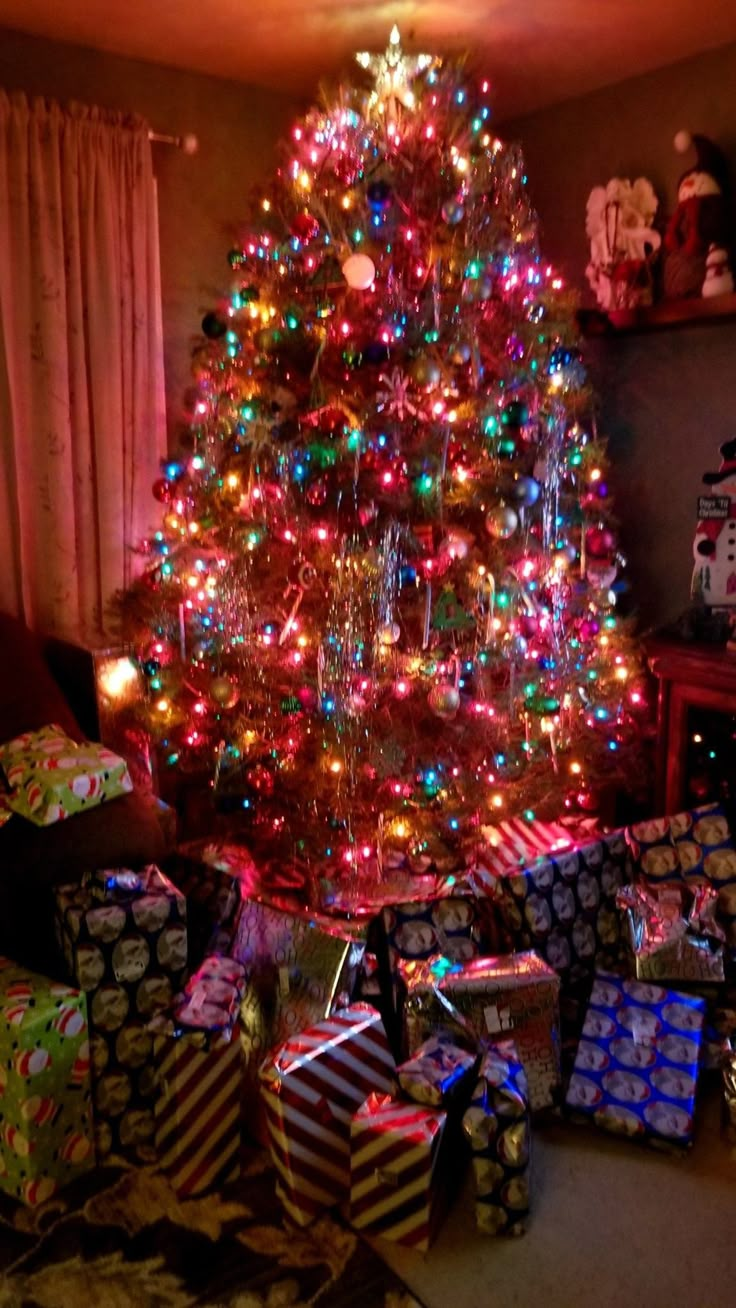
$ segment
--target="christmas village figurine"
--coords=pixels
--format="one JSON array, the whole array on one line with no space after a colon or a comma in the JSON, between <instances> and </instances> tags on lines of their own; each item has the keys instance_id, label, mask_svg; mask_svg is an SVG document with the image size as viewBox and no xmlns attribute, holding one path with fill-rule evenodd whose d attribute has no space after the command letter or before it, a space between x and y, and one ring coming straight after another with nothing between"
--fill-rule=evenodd
<instances>
[{"instance_id":1,"label":"christmas village figurine","mask_svg":"<svg viewBox=\"0 0 736 1308\"><path fill-rule=\"evenodd\" d=\"M702 482L712 490L712 494L699 497L698 505L699 517L693 548L695 563L692 586L692 596L711 606L736 605L736 438L720 446L721 462L718 472L705 472Z\"/></svg>"},{"instance_id":2,"label":"christmas village figurine","mask_svg":"<svg viewBox=\"0 0 736 1308\"><path fill-rule=\"evenodd\" d=\"M638 178L633 184L627 179L612 178L605 186L594 187L588 199L586 213L586 233L591 241L590 260L586 269L586 275L601 308L606 311L633 308L639 305L650 304L652 299L652 262L661 245L661 235L651 227L659 203L650 182L644 178Z\"/></svg>"},{"instance_id":3,"label":"christmas village figurine","mask_svg":"<svg viewBox=\"0 0 736 1308\"><path fill-rule=\"evenodd\" d=\"M694 145L697 163L682 175L678 184L677 205L668 223L664 238L664 293L667 298L722 295L734 292L734 282L729 263L729 251L731 232L728 179L725 159L720 149L707 137L680 130L675 137L675 147L679 153L685 153Z\"/></svg>"}]
</instances>

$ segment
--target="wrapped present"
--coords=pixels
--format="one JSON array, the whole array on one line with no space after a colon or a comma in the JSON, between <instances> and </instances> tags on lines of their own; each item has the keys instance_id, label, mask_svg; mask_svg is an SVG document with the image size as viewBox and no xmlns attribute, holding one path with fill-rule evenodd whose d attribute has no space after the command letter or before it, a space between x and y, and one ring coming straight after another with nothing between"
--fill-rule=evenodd
<instances>
[{"instance_id":1,"label":"wrapped present","mask_svg":"<svg viewBox=\"0 0 736 1308\"><path fill-rule=\"evenodd\" d=\"M160 1164L179 1196L195 1195L239 1174L241 1141L243 1052L234 1032L246 981L244 968L233 960L216 956L206 959L175 1000L170 1013L157 1015L150 1024L154 1033L154 1057L158 1073L155 1113L155 1140Z\"/></svg>"},{"instance_id":2,"label":"wrapped present","mask_svg":"<svg viewBox=\"0 0 736 1308\"><path fill-rule=\"evenodd\" d=\"M241 1039L246 1057L244 1090L248 1131L263 1144L268 1140L258 1082L258 1069L267 1053L292 1035L313 1026L352 1001L365 948L364 927L334 920L299 907L289 911L260 899L243 900L231 953L245 967L249 980L241 1009Z\"/></svg>"},{"instance_id":3,"label":"wrapped present","mask_svg":"<svg viewBox=\"0 0 736 1308\"><path fill-rule=\"evenodd\" d=\"M429 901L407 902L384 906L382 914L390 971L394 976L398 959L427 959L439 954L456 961L464 961L482 953L479 905L471 896L449 896Z\"/></svg>"},{"instance_id":4,"label":"wrapped present","mask_svg":"<svg viewBox=\"0 0 736 1308\"><path fill-rule=\"evenodd\" d=\"M264 1063L260 1075L269 1128L271 1156L278 1175L277 1190L289 1216L300 1225L306 1224L320 1212L348 1198L350 1182L350 1126L352 1115L371 1092L390 1094L393 1088L395 1069L379 1014L368 1005L356 1004L288 1040Z\"/></svg>"},{"instance_id":5,"label":"wrapped present","mask_svg":"<svg viewBox=\"0 0 736 1308\"><path fill-rule=\"evenodd\" d=\"M474 959L464 964L452 964L442 959L419 963L400 963L402 1025L407 1049L411 1054L431 1035L443 1029L466 1036L469 1030L476 1040L512 1037L524 1064L529 1084L531 1108L535 1111L553 1106L557 1100L561 1081L560 1056L559 1009L560 980L555 971L533 952L513 955Z\"/></svg>"},{"instance_id":6,"label":"wrapped present","mask_svg":"<svg viewBox=\"0 0 736 1308\"><path fill-rule=\"evenodd\" d=\"M210 840L197 840L179 847L167 866L167 873L187 899L193 956L197 958L214 951L228 954L232 947L242 900L247 894L251 894L256 883L256 870L248 851L241 847Z\"/></svg>"},{"instance_id":7,"label":"wrapped present","mask_svg":"<svg viewBox=\"0 0 736 1308\"><path fill-rule=\"evenodd\" d=\"M618 1134L679 1146L691 1144L694 1107L706 1004L702 998L669 990L648 982L623 980L614 976L599 976L595 979L566 1100L568 1107L604 1129Z\"/></svg>"},{"instance_id":8,"label":"wrapped present","mask_svg":"<svg viewBox=\"0 0 736 1308\"><path fill-rule=\"evenodd\" d=\"M736 1146L736 1040L732 1040L725 1052L722 1068L724 1123L727 1138L732 1145Z\"/></svg>"},{"instance_id":9,"label":"wrapped present","mask_svg":"<svg viewBox=\"0 0 736 1308\"><path fill-rule=\"evenodd\" d=\"M423 1043L412 1056L397 1068L397 1079L403 1094L417 1103L432 1107L440 1107L454 1100L475 1069L478 1060L477 1054L456 1044L449 1036L439 1033Z\"/></svg>"},{"instance_id":10,"label":"wrapped present","mask_svg":"<svg viewBox=\"0 0 736 1308\"><path fill-rule=\"evenodd\" d=\"M515 950L533 949L568 982L590 979L596 967L616 967L622 951L621 924L615 901L617 889L631 880L631 859L622 830L600 835L575 847L569 833L556 824L527 824L519 822L502 824L501 828L484 828L487 839L478 846L468 882L476 895L491 898L500 909Z\"/></svg>"},{"instance_id":11,"label":"wrapped present","mask_svg":"<svg viewBox=\"0 0 736 1308\"><path fill-rule=\"evenodd\" d=\"M649 885L674 882L692 884L701 879L709 883L718 891L718 915L724 926L728 945L736 947L736 850L727 815L721 805L716 803L677 814L636 824L626 830L626 837L636 861L636 870Z\"/></svg>"},{"instance_id":12,"label":"wrapped present","mask_svg":"<svg viewBox=\"0 0 736 1308\"><path fill-rule=\"evenodd\" d=\"M387 1094L373 1092L353 1115L350 1132L350 1221L355 1228L423 1251L427 1250L436 1231L446 1198L440 1161L447 1119L445 1110L400 1101Z\"/></svg>"},{"instance_id":13,"label":"wrapped present","mask_svg":"<svg viewBox=\"0 0 736 1308\"><path fill-rule=\"evenodd\" d=\"M717 984L724 980L723 930L715 920L717 893L710 885L696 886L693 891L684 886L661 886L650 890L642 884L624 886L618 893L617 903L625 921L629 946L633 957L635 975L638 979L686 983Z\"/></svg>"},{"instance_id":14,"label":"wrapped present","mask_svg":"<svg viewBox=\"0 0 736 1308\"><path fill-rule=\"evenodd\" d=\"M156 1012L169 1008L184 979L187 957L186 900L157 868L151 865L137 874L139 885L117 879L107 885L109 874L102 872L95 880L96 891L106 898L96 898L90 884L55 888L57 934L71 977L87 994L91 1039L96 1148L100 1160L114 1151L148 1162L154 1157L153 1140L156 1081L149 1021Z\"/></svg>"},{"instance_id":15,"label":"wrapped present","mask_svg":"<svg viewBox=\"0 0 736 1308\"><path fill-rule=\"evenodd\" d=\"M31 972L4 958L0 958L0 1188L29 1206L45 1202L63 1185L94 1166L91 1114L90 1051L85 994Z\"/></svg>"},{"instance_id":16,"label":"wrapped present","mask_svg":"<svg viewBox=\"0 0 736 1308\"><path fill-rule=\"evenodd\" d=\"M486 1046L483 1053L476 1086L470 1104L463 1117L463 1130L472 1150L476 1197L476 1219L479 1230L493 1235L502 1233L521 1234L529 1207L529 1178L531 1142L528 1090L525 1072L512 1040Z\"/></svg>"},{"instance_id":17,"label":"wrapped present","mask_svg":"<svg viewBox=\"0 0 736 1308\"><path fill-rule=\"evenodd\" d=\"M677 814L636 824L627 829L626 836L642 875L648 880L655 882L703 877L718 887L736 882L736 851L727 816L722 806L716 803Z\"/></svg>"},{"instance_id":18,"label":"wrapped present","mask_svg":"<svg viewBox=\"0 0 736 1308\"><path fill-rule=\"evenodd\" d=\"M46 826L127 793L133 788L125 761L104 746L89 742L79 743L72 741L59 727L51 726L20 736L0 748L0 760L10 791L6 801L9 808L39 826Z\"/></svg>"}]
</instances>

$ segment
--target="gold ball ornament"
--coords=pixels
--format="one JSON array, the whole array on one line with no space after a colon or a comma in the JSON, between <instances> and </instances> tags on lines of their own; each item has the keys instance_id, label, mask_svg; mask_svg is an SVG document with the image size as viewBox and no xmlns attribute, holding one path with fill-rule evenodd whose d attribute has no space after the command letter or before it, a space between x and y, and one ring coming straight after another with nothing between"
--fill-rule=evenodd
<instances>
[{"instance_id":1,"label":"gold ball ornament","mask_svg":"<svg viewBox=\"0 0 736 1308\"><path fill-rule=\"evenodd\" d=\"M455 686L447 682L441 682L430 690L428 697L428 704L434 714L445 719L452 719L456 714L460 705L460 695Z\"/></svg>"},{"instance_id":2,"label":"gold ball ornament","mask_svg":"<svg viewBox=\"0 0 736 1308\"><path fill-rule=\"evenodd\" d=\"M366 290L372 285L376 275L375 265L370 257L364 254L351 254L342 265L342 272L349 287L358 290Z\"/></svg>"},{"instance_id":3,"label":"gold ball ornament","mask_svg":"<svg viewBox=\"0 0 736 1308\"><path fill-rule=\"evenodd\" d=\"M233 708L239 700L239 691L229 678L222 676L215 676L209 684L209 696L218 706L227 709Z\"/></svg>"},{"instance_id":4,"label":"gold ball ornament","mask_svg":"<svg viewBox=\"0 0 736 1308\"><path fill-rule=\"evenodd\" d=\"M514 509L505 505L498 505L488 512L485 519L485 526L488 533L496 539L509 539L517 529L519 521L518 516Z\"/></svg>"}]
</instances>

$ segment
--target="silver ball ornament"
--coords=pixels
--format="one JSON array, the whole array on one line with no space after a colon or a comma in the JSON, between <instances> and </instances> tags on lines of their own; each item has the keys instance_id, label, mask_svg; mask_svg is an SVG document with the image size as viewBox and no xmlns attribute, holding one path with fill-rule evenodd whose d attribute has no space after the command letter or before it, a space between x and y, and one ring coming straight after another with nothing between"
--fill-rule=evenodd
<instances>
[{"instance_id":1,"label":"silver ball ornament","mask_svg":"<svg viewBox=\"0 0 736 1308\"><path fill-rule=\"evenodd\" d=\"M488 533L496 539L509 539L517 529L519 521L518 516L514 509L505 505L498 505L488 512L485 519L485 526Z\"/></svg>"},{"instance_id":2,"label":"silver ball ornament","mask_svg":"<svg viewBox=\"0 0 736 1308\"><path fill-rule=\"evenodd\" d=\"M433 713L441 718L450 719L456 715L460 705L460 694L452 683L442 682L432 688L428 696L428 704Z\"/></svg>"},{"instance_id":3,"label":"silver ball ornament","mask_svg":"<svg viewBox=\"0 0 736 1308\"><path fill-rule=\"evenodd\" d=\"M440 384L442 376L441 368L437 362L426 354L419 354L412 362L410 366L410 374L415 383L425 389L430 389Z\"/></svg>"},{"instance_id":4,"label":"silver ball ornament","mask_svg":"<svg viewBox=\"0 0 736 1308\"><path fill-rule=\"evenodd\" d=\"M386 646L392 646L398 643L401 634L399 624L395 622L389 622L382 625L378 631L378 639L380 644Z\"/></svg>"},{"instance_id":5,"label":"silver ball ornament","mask_svg":"<svg viewBox=\"0 0 736 1308\"><path fill-rule=\"evenodd\" d=\"M444 222L451 226L459 224L464 217L465 213L464 207L461 201L455 197L452 197L443 204L441 212Z\"/></svg>"}]
</instances>

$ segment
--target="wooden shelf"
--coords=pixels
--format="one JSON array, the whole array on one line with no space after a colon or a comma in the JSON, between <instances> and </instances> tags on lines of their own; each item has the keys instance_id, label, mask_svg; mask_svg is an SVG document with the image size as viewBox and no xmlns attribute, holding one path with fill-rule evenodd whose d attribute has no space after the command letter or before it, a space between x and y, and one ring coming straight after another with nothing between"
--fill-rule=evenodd
<instances>
[{"instance_id":1,"label":"wooden shelf","mask_svg":"<svg viewBox=\"0 0 736 1308\"><path fill-rule=\"evenodd\" d=\"M583 334L589 336L613 336L648 332L691 325L708 324L736 319L736 293L709 298L697 297L665 301L649 306L626 310L616 310L608 313L595 309L583 309L578 312L578 323Z\"/></svg>"}]
</instances>

